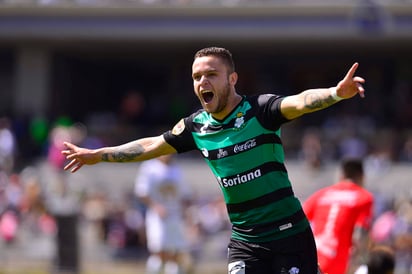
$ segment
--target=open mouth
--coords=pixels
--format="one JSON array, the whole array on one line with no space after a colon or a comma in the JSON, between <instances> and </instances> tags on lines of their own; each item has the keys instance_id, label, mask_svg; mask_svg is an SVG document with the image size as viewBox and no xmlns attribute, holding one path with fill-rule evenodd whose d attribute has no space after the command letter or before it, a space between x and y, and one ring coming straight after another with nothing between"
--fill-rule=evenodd
<instances>
[{"instance_id":1,"label":"open mouth","mask_svg":"<svg viewBox=\"0 0 412 274\"><path fill-rule=\"evenodd\" d=\"M205 91L203 92L202 93L202 97L205 103L207 103L211 102L214 96L214 93L211 91Z\"/></svg>"}]
</instances>

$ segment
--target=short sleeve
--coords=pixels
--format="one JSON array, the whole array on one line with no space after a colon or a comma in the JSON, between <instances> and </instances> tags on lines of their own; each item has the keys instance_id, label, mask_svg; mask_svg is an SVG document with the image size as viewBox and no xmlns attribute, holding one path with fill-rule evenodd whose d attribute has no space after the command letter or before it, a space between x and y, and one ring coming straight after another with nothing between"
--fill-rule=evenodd
<instances>
[{"instance_id":1,"label":"short sleeve","mask_svg":"<svg viewBox=\"0 0 412 274\"><path fill-rule=\"evenodd\" d=\"M278 95L270 94L262 94L257 97L257 103L259 107L259 112L257 116L259 120L265 128L273 129L275 130L279 128L283 124L290 121L285 118L281 112L280 107L282 101L284 97Z\"/></svg>"},{"instance_id":2,"label":"short sleeve","mask_svg":"<svg viewBox=\"0 0 412 274\"><path fill-rule=\"evenodd\" d=\"M191 120L189 116L188 118L184 118L179 121L172 129L164 133L163 136L166 142L174 148L179 153L181 153L193 150L197 148L192 135L191 128Z\"/></svg>"},{"instance_id":3,"label":"short sleeve","mask_svg":"<svg viewBox=\"0 0 412 274\"><path fill-rule=\"evenodd\" d=\"M369 229L371 227L371 223L373 215L373 198L368 198L366 202L359 208L359 213L358 217L356 221L356 225L357 227L361 227L365 229Z\"/></svg>"}]
</instances>

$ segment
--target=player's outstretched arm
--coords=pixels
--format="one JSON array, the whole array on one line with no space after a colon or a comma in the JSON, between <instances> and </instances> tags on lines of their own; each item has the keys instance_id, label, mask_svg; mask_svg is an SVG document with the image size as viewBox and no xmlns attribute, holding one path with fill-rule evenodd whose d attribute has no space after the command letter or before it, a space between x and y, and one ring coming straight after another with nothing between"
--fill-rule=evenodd
<instances>
[{"instance_id":1,"label":"player's outstretched arm","mask_svg":"<svg viewBox=\"0 0 412 274\"><path fill-rule=\"evenodd\" d=\"M80 169L84 165L92 165L101 162L127 162L142 161L154 158L162 155L176 153L176 150L165 141L162 135L161 136L144 138L121 145L112 147L104 147L97 149L90 149L79 147L71 143L67 142L64 143L65 148L61 153L66 156L66 159L70 161L64 168L64 170L71 170L71 172L75 172Z\"/></svg>"},{"instance_id":2,"label":"player's outstretched arm","mask_svg":"<svg viewBox=\"0 0 412 274\"><path fill-rule=\"evenodd\" d=\"M309 89L295 95L285 97L281 104L281 111L284 116L289 119L294 119L304 114L324 109L332 105L341 100L351 98L358 94L363 98L365 91L362 85L365 81L362 77L355 76L356 69L358 68L358 63L354 63L345 76L335 87L327 88Z\"/></svg>"}]
</instances>

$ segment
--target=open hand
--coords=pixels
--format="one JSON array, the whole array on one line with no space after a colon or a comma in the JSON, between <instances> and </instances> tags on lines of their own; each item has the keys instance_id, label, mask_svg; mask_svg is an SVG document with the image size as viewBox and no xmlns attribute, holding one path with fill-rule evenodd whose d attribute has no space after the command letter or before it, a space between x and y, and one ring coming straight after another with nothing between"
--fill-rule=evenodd
<instances>
[{"instance_id":1,"label":"open hand","mask_svg":"<svg viewBox=\"0 0 412 274\"><path fill-rule=\"evenodd\" d=\"M98 163L101 160L96 152L96 150L92 150L79 147L73 144L68 142L64 142L65 149L61 151L61 153L66 156L66 159L71 161L64 167L64 170L68 170L71 169L71 172L75 172L81 168L84 164L90 165Z\"/></svg>"},{"instance_id":2,"label":"open hand","mask_svg":"<svg viewBox=\"0 0 412 274\"><path fill-rule=\"evenodd\" d=\"M363 98L365 97L365 91L362 85L365 81L362 77L356 76L354 76L355 72L359 65L358 63L354 63L347 73L343 80L341 80L338 84L336 88L337 95L340 97L345 99L350 98L358 94Z\"/></svg>"}]
</instances>

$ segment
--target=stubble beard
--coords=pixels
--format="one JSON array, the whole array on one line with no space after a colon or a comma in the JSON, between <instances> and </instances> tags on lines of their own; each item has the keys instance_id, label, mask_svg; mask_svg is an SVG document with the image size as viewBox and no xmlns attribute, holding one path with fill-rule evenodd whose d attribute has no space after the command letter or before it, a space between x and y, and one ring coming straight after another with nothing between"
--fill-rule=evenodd
<instances>
[{"instance_id":1,"label":"stubble beard","mask_svg":"<svg viewBox=\"0 0 412 274\"><path fill-rule=\"evenodd\" d=\"M215 108L213 109L208 108L210 109L205 108L209 113L214 114L218 114L222 112L227 106L230 94L230 86L228 82L223 89L222 87L222 91L217 98L213 98L216 99L217 99L217 104Z\"/></svg>"}]
</instances>

